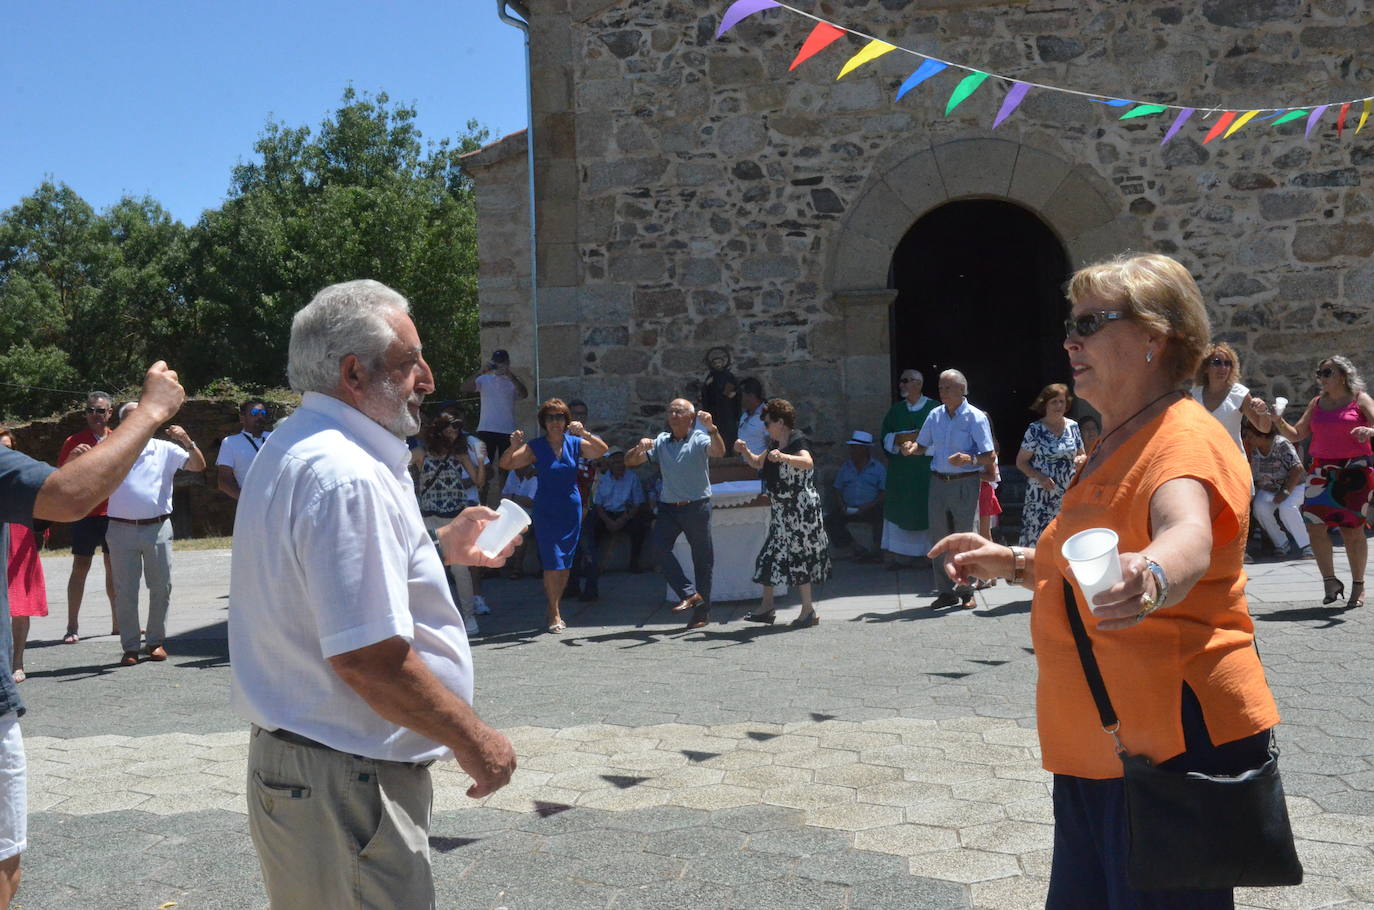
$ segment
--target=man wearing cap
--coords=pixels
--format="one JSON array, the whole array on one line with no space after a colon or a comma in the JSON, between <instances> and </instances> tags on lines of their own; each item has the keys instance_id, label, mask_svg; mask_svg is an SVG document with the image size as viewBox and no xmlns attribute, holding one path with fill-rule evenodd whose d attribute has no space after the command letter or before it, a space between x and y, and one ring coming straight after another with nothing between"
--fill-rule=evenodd
<instances>
[{"instance_id":1,"label":"man wearing cap","mask_svg":"<svg viewBox=\"0 0 1374 910\"><path fill-rule=\"evenodd\" d=\"M856 556L862 561L875 561L880 558L878 550L881 541L886 480L886 468L872 457L873 436L868 432L856 429L847 443L849 458L838 470L834 483L831 507L827 515L827 530L831 539L840 547L856 543L847 527L852 522L863 523L871 529L873 550L865 550L856 544Z\"/></svg>"},{"instance_id":2,"label":"man wearing cap","mask_svg":"<svg viewBox=\"0 0 1374 910\"><path fill-rule=\"evenodd\" d=\"M248 399L239 406L240 432L225 437L221 442L216 462L218 489L235 500L239 498L243 483L251 463L267 437L268 412L263 401L256 399Z\"/></svg>"},{"instance_id":3,"label":"man wearing cap","mask_svg":"<svg viewBox=\"0 0 1374 910\"><path fill-rule=\"evenodd\" d=\"M608 452L609 472L601 476L592 501L592 509L585 526L589 533L585 543L585 574L580 601L593 601L599 597L598 579L603 546L614 534L623 531L628 534L630 542L630 572L641 572L640 557L647 530L647 513L642 485L636 475L627 471L624 451L617 448Z\"/></svg>"},{"instance_id":4,"label":"man wearing cap","mask_svg":"<svg viewBox=\"0 0 1374 910\"><path fill-rule=\"evenodd\" d=\"M517 429L514 408L515 400L528 398L528 389L511 370L509 353L499 348L493 352L490 361L463 385L462 392L469 394L476 392L480 397L480 417L476 435L486 445L487 455L493 465L498 464L503 453L509 446L509 437ZM496 475L498 471L492 470L491 475Z\"/></svg>"}]
</instances>

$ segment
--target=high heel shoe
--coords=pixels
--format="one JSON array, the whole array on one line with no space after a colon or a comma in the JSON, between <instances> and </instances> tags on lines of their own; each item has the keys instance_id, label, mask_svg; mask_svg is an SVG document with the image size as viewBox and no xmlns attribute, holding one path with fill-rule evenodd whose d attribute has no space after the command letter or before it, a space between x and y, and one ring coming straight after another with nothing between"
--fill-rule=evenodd
<instances>
[{"instance_id":1,"label":"high heel shoe","mask_svg":"<svg viewBox=\"0 0 1374 910\"><path fill-rule=\"evenodd\" d=\"M1344 583L1335 577L1323 577L1325 595L1322 601L1322 605L1328 605L1334 602L1344 594Z\"/></svg>"},{"instance_id":2,"label":"high heel shoe","mask_svg":"<svg viewBox=\"0 0 1374 910\"><path fill-rule=\"evenodd\" d=\"M756 613L751 612L746 614L743 618L744 621L769 625L775 624L775 611L771 610L766 612Z\"/></svg>"},{"instance_id":3,"label":"high heel shoe","mask_svg":"<svg viewBox=\"0 0 1374 910\"><path fill-rule=\"evenodd\" d=\"M1364 605L1363 593L1364 593L1364 580L1352 580L1350 597L1346 604L1347 608L1352 608L1359 607Z\"/></svg>"}]
</instances>

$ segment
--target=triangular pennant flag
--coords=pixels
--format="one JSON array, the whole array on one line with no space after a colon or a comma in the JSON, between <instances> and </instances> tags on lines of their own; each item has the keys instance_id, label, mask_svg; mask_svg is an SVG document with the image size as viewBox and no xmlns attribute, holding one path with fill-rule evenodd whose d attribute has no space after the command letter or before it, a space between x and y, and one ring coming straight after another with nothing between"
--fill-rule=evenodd
<instances>
[{"instance_id":1,"label":"triangular pennant flag","mask_svg":"<svg viewBox=\"0 0 1374 910\"><path fill-rule=\"evenodd\" d=\"M1227 111L1216 122L1203 140L1204 145L1210 142L1223 132L1226 128L1237 116L1237 112L1233 111Z\"/></svg>"},{"instance_id":2,"label":"triangular pennant flag","mask_svg":"<svg viewBox=\"0 0 1374 910\"><path fill-rule=\"evenodd\" d=\"M1258 118L1256 122L1263 122L1275 119L1286 113L1286 109L1281 109L1271 113L1264 117Z\"/></svg>"},{"instance_id":3,"label":"triangular pennant flag","mask_svg":"<svg viewBox=\"0 0 1374 910\"><path fill-rule=\"evenodd\" d=\"M947 64L931 59L925 59L915 72L910 75L899 88L895 99L899 100L912 89L924 81L947 68Z\"/></svg>"},{"instance_id":4,"label":"triangular pennant flag","mask_svg":"<svg viewBox=\"0 0 1374 910\"><path fill-rule=\"evenodd\" d=\"M896 49L894 45L877 39L873 39L857 53L847 61L836 78L838 80L860 66Z\"/></svg>"},{"instance_id":5,"label":"triangular pennant flag","mask_svg":"<svg viewBox=\"0 0 1374 910\"><path fill-rule=\"evenodd\" d=\"M1089 100L1098 103L1111 107L1121 107L1129 105L1134 102L1126 99L1115 99L1089 98Z\"/></svg>"},{"instance_id":6,"label":"triangular pennant flag","mask_svg":"<svg viewBox=\"0 0 1374 910\"><path fill-rule=\"evenodd\" d=\"M1122 115L1119 119L1123 120L1160 113L1167 110L1167 106L1155 104L1142 104Z\"/></svg>"},{"instance_id":7,"label":"triangular pennant flag","mask_svg":"<svg viewBox=\"0 0 1374 910\"><path fill-rule=\"evenodd\" d=\"M793 61L789 67L789 71L793 70L800 64L828 46L836 40L846 34L844 30L825 22L818 22L807 38Z\"/></svg>"},{"instance_id":8,"label":"triangular pennant flag","mask_svg":"<svg viewBox=\"0 0 1374 910\"><path fill-rule=\"evenodd\" d=\"M1310 138L1310 134L1317 123L1330 105L1320 105L1313 109L1308 119L1305 131L1305 139Z\"/></svg>"},{"instance_id":9,"label":"triangular pennant flag","mask_svg":"<svg viewBox=\"0 0 1374 910\"><path fill-rule=\"evenodd\" d=\"M1259 112L1258 110L1252 110L1247 112L1238 119L1235 122L1224 134L1222 138L1228 138L1239 130Z\"/></svg>"},{"instance_id":10,"label":"triangular pennant flag","mask_svg":"<svg viewBox=\"0 0 1374 910\"><path fill-rule=\"evenodd\" d=\"M1024 98L1030 87L1026 82L1016 82L1007 93L993 123L993 129L997 128L1016 108Z\"/></svg>"},{"instance_id":11,"label":"triangular pennant flag","mask_svg":"<svg viewBox=\"0 0 1374 910\"><path fill-rule=\"evenodd\" d=\"M962 80L951 95L946 107L945 114L947 116L977 89L987 77L988 73L974 72Z\"/></svg>"},{"instance_id":12,"label":"triangular pennant flag","mask_svg":"<svg viewBox=\"0 0 1374 910\"><path fill-rule=\"evenodd\" d=\"M1272 125L1276 126L1298 119L1308 114L1307 109L1292 110L1275 120Z\"/></svg>"},{"instance_id":13,"label":"triangular pennant flag","mask_svg":"<svg viewBox=\"0 0 1374 910\"><path fill-rule=\"evenodd\" d=\"M1374 100L1366 98L1363 102L1363 110L1355 132L1358 134L1363 128L1370 114L1372 105L1374 107Z\"/></svg>"},{"instance_id":14,"label":"triangular pennant flag","mask_svg":"<svg viewBox=\"0 0 1374 910\"><path fill-rule=\"evenodd\" d=\"M1345 123L1348 112L1351 106L1351 102L1345 102L1341 107L1338 116L1337 123L1338 139L1342 137Z\"/></svg>"},{"instance_id":15,"label":"triangular pennant flag","mask_svg":"<svg viewBox=\"0 0 1374 910\"><path fill-rule=\"evenodd\" d=\"M723 16L715 36L717 39L744 18L766 9L776 7L780 5L776 0L737 0L728 8Z\"/></svg>"},{"instance_id":16,"label":"triangular pennant flag","mask_svg":"<svg viewBox=\"0 0 1374 910\"><path fill-rule=\"evenodd\" d=\"M1161 142L1161 145L1165 144L1173 138L1195 111L1195 108L1184 108L1177 116Z\"/></svg>"}]
</instances>

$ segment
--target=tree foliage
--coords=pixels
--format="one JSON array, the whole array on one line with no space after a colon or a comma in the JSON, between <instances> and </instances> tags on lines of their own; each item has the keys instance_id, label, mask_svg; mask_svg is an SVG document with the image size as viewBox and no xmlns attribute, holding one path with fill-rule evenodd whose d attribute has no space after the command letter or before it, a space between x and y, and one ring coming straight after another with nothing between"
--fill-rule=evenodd
<instances>
[{"instance_id":1,"label":"tree foliage","mask_svg":"<svg viewBox=\"0 0 1374 910\"><path fill-rule=\"evenodd\" d=\"M477 360L476 227L471 184L459 168L458 157L480 145L487 134L471 121L457 138L426 144L415 124L415 108L391 103L386 94L360 95L349 88L340 106L315 129L269 121L254 146L255 157L233 169L228 199L189 228L176 221L152 199L126 198L98 214L67 185L46 182L0 217L0 414L33 416L70 402L72 394L35 389L121 388L137 380L148 363L167 358L193 390L222 379L252 389L283 385L291 317L324 285L353 278L372 277L407 295L442 397L453 397Z\"/></svg>"}]
</instances>

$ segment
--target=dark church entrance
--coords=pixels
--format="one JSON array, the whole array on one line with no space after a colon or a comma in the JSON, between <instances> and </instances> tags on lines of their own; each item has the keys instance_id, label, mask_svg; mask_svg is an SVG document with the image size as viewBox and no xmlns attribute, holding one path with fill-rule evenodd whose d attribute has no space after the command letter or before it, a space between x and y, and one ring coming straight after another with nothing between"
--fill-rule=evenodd
<instances>
[{"instance_id":1,"label":"dark church entrance","mask_svg":"<svg viewBox=\"0 0 1374 910\"><path fill-rule=\"evenodd\" d=\"M1032 213L1010 202L980 199L951 202L922 217L906 234L892 258L892 285L899 291L892 312L892 389L900 370L915 366L925 377L925 394L935 399L938 373L949 368L959 369L969 379L969 402L989 413L1004 465L1014 461L1027 425L1035 418L1028 406L1046 383L1070 380L1061 327L1067 311L1062 288L1070 274L1065 251L1054 233Z\"/></svg>"}]
</instances>

